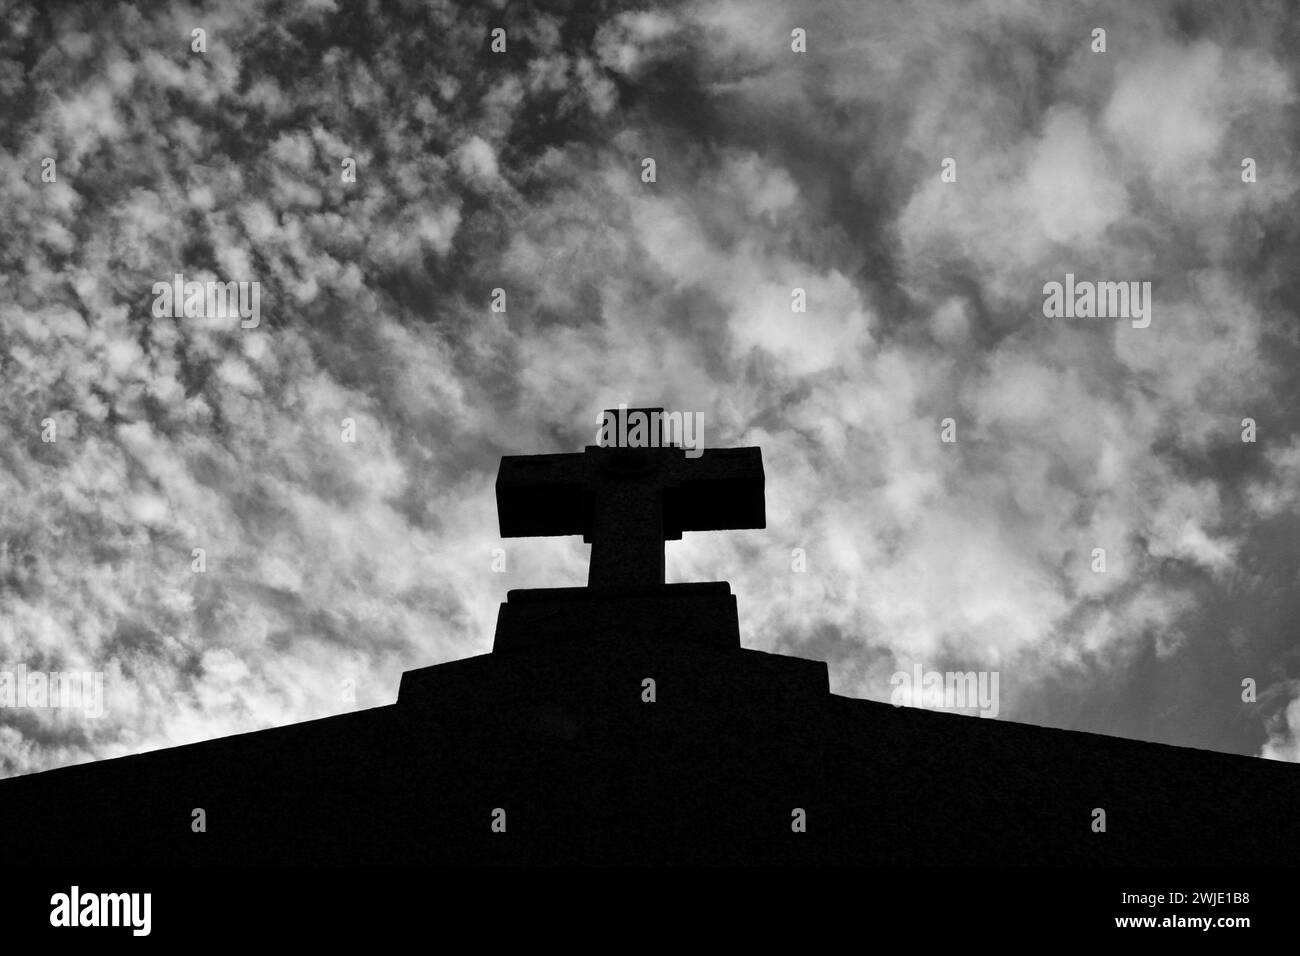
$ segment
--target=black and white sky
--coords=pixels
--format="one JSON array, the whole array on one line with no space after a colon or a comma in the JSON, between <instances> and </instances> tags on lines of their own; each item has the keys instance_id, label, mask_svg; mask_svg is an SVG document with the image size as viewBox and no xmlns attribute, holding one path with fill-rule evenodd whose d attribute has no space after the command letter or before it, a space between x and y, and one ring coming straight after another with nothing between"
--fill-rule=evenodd
<instances>
[{"instance_id":1,"label":"black and white sky","mask_svg":"<svg viewBox=\"0 0 1300 956\"><path fill-rule=\"evenodd\" d=\"M748 647L828 660L835 693L889 701L896 671L998 671L1001 719L1300 761L1300 388L1297 80L1300 18L1291 2L699 2L640 7L618 3L272 2L66 4L0 3L0 666L105 672L105 714L94 720L36 708L0 710L0 775L29 772L392 703L403 670L486 652L507 589L585 584L588 547L577 538L500 540L492 488L500 455L580 450L595 439L598 411L624 402L701 413L707 446L761 445L767 473L767 530L695 534L666 546L669 581L730 580ZM174 276L261 283L261 325L153 316L153 286ZM1078 278L1152 283L1152 322L1043 316L1044 284ZM942 419L954 419L957 442L940 441Z\"/></svg>"}]
</instances>

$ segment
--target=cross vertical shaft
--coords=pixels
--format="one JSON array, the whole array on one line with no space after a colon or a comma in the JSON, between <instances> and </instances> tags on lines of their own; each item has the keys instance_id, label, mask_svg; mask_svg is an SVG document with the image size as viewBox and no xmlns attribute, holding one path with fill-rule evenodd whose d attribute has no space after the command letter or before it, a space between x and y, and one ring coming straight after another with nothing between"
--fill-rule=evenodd
<instances>
[{"instance_id":1,"label":"cross vertical shaft","mask_svg":"<svg viewBox=\"0 0 1300 956\"><path fill-rule=\"evenodd\" d=\"M590 588L618 588L662 585L665 581L663 496L661 488L647 482L632 480L608 485L601 489L593 504L592 526L588 538L592 544L588 583Z\"/></svg>"}]
</instances>

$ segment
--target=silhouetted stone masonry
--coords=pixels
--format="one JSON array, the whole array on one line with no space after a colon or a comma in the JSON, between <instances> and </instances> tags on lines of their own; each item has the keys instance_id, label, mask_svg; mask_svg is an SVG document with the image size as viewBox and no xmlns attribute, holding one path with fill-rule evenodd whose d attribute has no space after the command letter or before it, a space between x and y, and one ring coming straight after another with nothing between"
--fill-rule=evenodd
<instances>
[{"instance_id":1,"label":"silhouetted stone masonry","mask_svg":"<svg viewBox=\"0 0 1300 956\"><path fill-rule=\"evenodd\" d=\"M584 455L552 456L537 470L504 458L497 486L502 535L580 533L593 541L592 587L511 591L501 609L492 653L405 673L396 704L274 729L0 781L6 856L70 864L800 864L1297 864L1300 860L1300 768L1282 763L843 698L830 694L825 663L741 648L735 599L726 583L663 584L662 540L690 529L763 526L762 463L757 448L679 459L680 449L588 449ZM1092 832L1092 810L1106 809L1107 832ZM190 829L195 807L206 812L206 833Z\"/></svg>"}]
</instances>

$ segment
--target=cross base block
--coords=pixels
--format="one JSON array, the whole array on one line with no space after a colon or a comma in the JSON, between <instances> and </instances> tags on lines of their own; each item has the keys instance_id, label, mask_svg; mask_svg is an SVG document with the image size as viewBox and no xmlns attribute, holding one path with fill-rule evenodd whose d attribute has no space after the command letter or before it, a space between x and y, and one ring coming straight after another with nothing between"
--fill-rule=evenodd
<instances>
[{"instance_id":1,"label":"cross base block","mask_svg":"<svg viewBox=\"0 0 1300 956\"><path fill-rule=\"evenodd\" d=\"M511 590L500 607L492 652L499 653L539 644L573 641L596 641L613 637L621 637L709 644L716 647L740 648L736 599L726 582L670 584L624 589L559 588Z\"/></svg>"}]
</instances>

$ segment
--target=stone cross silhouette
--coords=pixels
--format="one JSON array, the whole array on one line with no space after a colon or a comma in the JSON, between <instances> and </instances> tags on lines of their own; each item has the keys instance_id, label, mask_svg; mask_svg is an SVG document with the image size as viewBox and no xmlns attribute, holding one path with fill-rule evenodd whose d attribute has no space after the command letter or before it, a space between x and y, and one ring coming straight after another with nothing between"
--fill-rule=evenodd
<instances>
[{"instance_id":1,"label":"stone cross silhouette","mask_svg":"<svg viewBox=\"0 0 1300 956\"><path fill-rule=\"evenodd\" d=\"M665 584L664 541L680 539L683 532L765 527L764 475L760 448L707 449L690 459L679 446L662 444L662 434L652 434L643 447L589 446L581 453L502 457L495 488L501 537L580 535L592 545L588 588L633 588ZM662 409L622 409L605 411L607 416L646 414L658 429Z\"/></svg>"}]
</instances>

